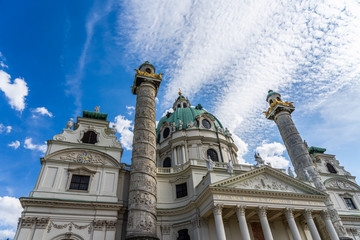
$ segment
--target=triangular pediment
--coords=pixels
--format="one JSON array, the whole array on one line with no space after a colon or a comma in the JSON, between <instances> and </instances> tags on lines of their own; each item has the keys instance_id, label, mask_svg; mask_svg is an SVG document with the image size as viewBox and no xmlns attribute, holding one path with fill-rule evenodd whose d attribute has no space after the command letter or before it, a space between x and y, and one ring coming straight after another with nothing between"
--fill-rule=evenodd
<instances>
[{"instance_id":1,"label":"triangular pediment","mask_svg":"<svg viewBox=\"0 0 360 240\"><path fill-rule=\"evenodd\" d=\"M288 193L301 194L322 195L326 194L309 185L301 181L291 177L283 173L278 170L265 166L264 167L258 168L243 174L238 175L215 183L211 184L211 187L216 187L236 189L243 190L256 190L266 192L277 192Z\"/></svg>"}]
</instances>

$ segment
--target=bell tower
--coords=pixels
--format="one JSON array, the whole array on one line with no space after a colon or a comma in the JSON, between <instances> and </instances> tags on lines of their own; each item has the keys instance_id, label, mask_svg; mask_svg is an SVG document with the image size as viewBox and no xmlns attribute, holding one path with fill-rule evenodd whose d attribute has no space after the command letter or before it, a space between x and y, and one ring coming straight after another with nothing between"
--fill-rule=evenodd
<instances>
[{"instance_id":1,"label":"bell tower","mask_svg":"<svg viewBox=\"0 0 360 240\"><path fill-rule=\"evenodd\" d=\"M137 240L149 240L158 239L156 232L157 224L157 216L156 212L157 198L156 159L156 131L155 98L162 79L161 74L155 74L155 67L147 61L136 70L134 83L132 87L133 94L137 95L134 130L131 171L130 176L129 198L127 232L126 239Z\"/></svg>"},{"instance_id":2,"label":"bell tower","mask_svg":"<svg viewBox=\"0 0 360 240\"><path fill-rule=\"evenodd\" d=\"M314 182L316 188L325 192L327 191L317 170L316 169L309 153L306 145L303 141L291 117L291 114L295 109L292 102L282 101L279 93L269 90L266 100L270 106L267 111L264 112L267 119L275 121L287 150L297 175L302 180ZM340 239L348 239L346 232L338 213L329 197L325 202L331 217L333 224Z\"/></svg>"}]
</instances>

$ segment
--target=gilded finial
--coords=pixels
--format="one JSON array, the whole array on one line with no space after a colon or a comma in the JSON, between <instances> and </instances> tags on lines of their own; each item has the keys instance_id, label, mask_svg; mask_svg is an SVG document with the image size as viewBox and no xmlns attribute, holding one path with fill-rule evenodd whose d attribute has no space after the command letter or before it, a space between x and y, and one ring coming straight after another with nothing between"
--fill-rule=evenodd
<instances>
[{"instance_id":1,"label":"gilded finial","mask_svg":"<svg viewBox=\"0 0 360 240\"><path fill-rule=\"evenodd\" d=\"M179 87L179 93L177 94L182 95L181 89Z\"/></svg>"}]
</instances>

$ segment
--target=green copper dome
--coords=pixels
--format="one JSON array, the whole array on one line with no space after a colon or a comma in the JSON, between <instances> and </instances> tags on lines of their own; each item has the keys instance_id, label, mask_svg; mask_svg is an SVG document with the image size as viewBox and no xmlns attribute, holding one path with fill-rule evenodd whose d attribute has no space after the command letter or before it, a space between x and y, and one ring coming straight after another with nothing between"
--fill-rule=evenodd
<instances>
[{"instance_id":1,"label":"green copper dome","mask_svg":"<svg viewBox=\"0 0 360 240\"><path fill-rule=\"evenodd\" d=\"M165 122L172 123L170 122L175 122L176 128L176 130L179 130L179 120L183 121L182 122L182 128L183 130L187 129L187 124L195 121L196 123L196 127L198 128L200 124L196 122L196 119L196 117L205 113L209 114L211 116L215 119L215 126L216 130L219 127L223 128L223 127L219 120L213 115L202 108L200 104L196 107L192 107L180 108L176 109L172 114L168 113L167 116L162 117L158 123L156 131L157 139L159 139L160 133L160 129L163 123Z\"/></svg>"}]
</instances>

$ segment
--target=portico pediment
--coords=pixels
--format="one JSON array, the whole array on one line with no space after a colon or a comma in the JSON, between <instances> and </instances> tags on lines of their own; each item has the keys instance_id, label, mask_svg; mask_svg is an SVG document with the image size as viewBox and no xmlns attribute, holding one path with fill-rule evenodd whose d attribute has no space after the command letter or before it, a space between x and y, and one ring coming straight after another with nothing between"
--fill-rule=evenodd
<instances>
[{"instance_id":1,"label":"portico pediment","mask_svg":"<svg viewBox=\"0 0 360 240\"><path fill-rule=\"evenodd\" d=\"M309 185L287 175L275 169L265 166L246 173L229 178L215 183L211 184L211 187L220 187L229 189L250 190L254 190L270 192L276 192L289 193L302 194L325 195L324 193Z\"/></svg>"}]
</instances>

